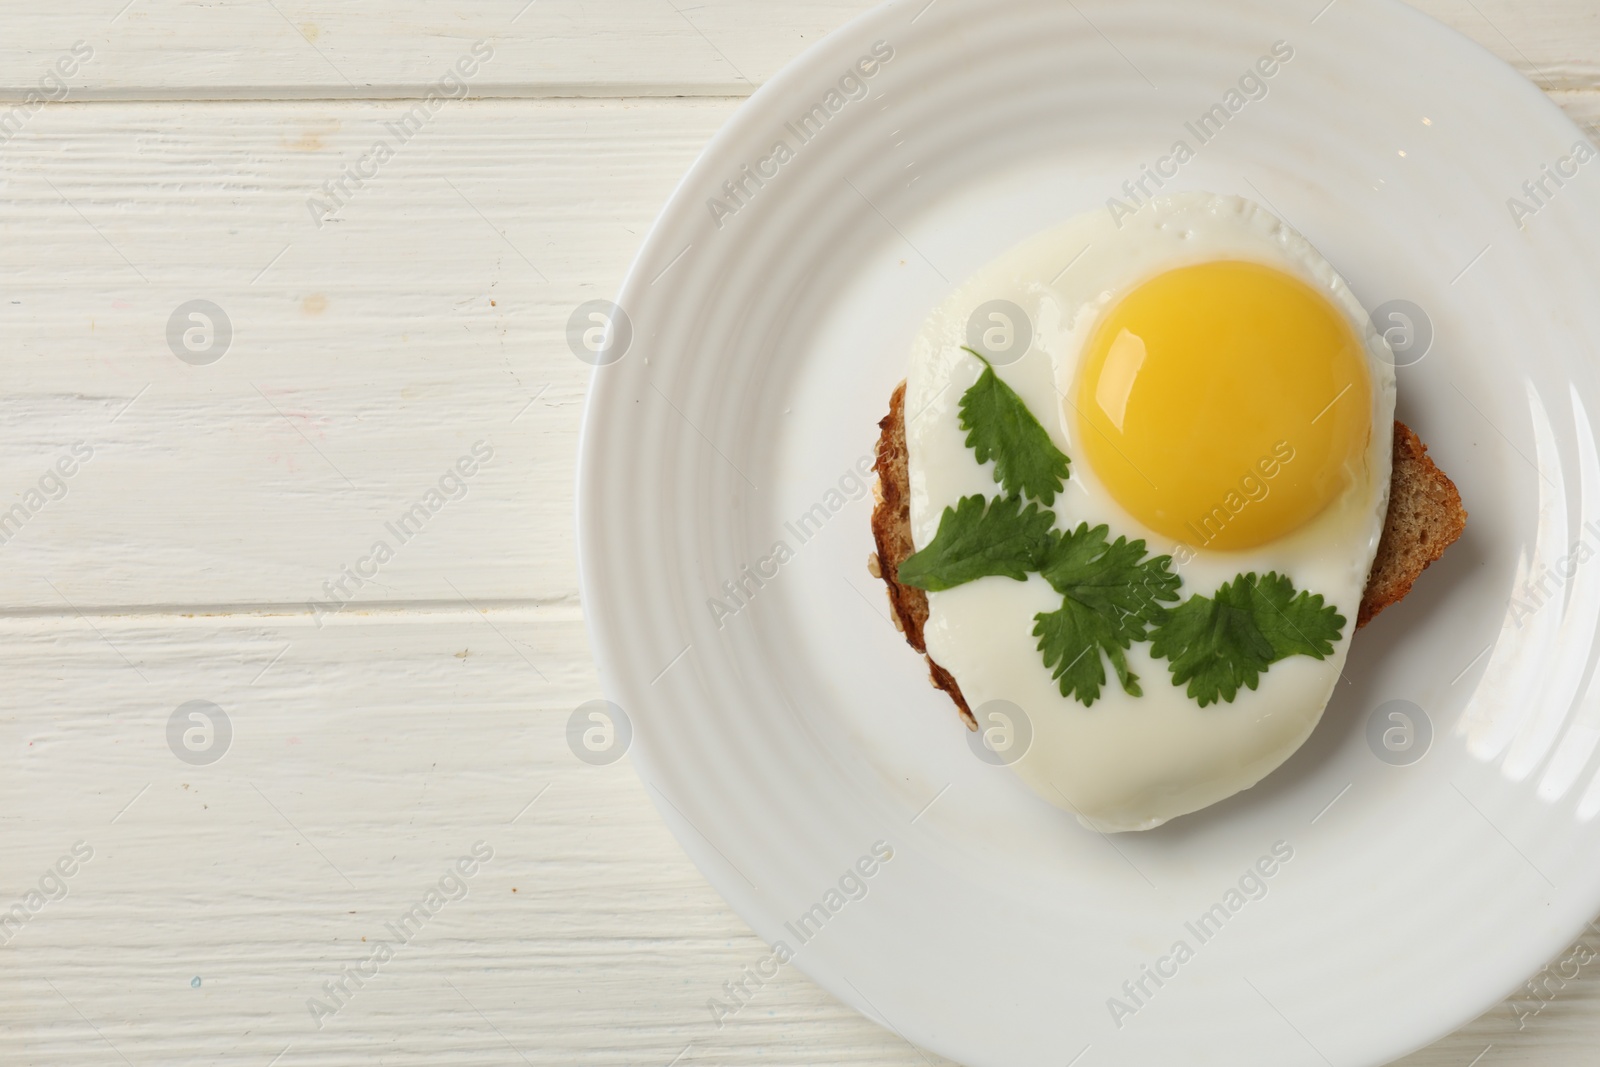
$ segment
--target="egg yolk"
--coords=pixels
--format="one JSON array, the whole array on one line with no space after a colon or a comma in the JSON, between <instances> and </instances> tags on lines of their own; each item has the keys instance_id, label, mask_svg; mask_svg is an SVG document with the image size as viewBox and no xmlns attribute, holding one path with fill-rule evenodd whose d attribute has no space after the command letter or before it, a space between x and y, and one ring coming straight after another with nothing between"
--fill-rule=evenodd
<instances>
[{"instance_id":1,"label":"egg yolk","mask_svg":"<svg viewBox=\"0 0 1600 1067\"><path fill-rule=\"evenodd\" d=\"M1290 533L1324 510L1362 473L1371 433L1371 387L1363 342L1338 308L1309 285L1274 268L1248 262L1217 261L1172 270L1140 284L1113 306L1093 332L1069 401L1079 447L1116 501L1150 529L1193 547L1232 551L1262 545Z\"/></svg>"}]
</instances>

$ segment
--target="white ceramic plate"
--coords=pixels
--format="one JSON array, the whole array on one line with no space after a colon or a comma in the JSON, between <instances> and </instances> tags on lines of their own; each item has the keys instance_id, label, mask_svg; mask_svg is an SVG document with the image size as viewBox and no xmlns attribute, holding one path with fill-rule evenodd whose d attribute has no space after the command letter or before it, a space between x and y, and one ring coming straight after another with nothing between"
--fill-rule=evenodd
<instances>
[{"instance_id":1,"label":"white ceramic plate","mask_svg":"<svg viewBox=\"0 0 1600 1067\"><path fill-rule=\"evenodd\" d=\"M661 216L618 298L634 334L623 358L597 370L585 422L580 492L583 595L608 694L633 718L636 768L689 854L760 935L837 996L912 1041L969 1064L1381 1064L1463 1025L1556 955L1600 907L1600 674L1593 671L1600 575L1600 464L1591 427L1600 332L1600 160L1533 202L1521 188L1567 157L1582 134L1532 86L1468 41L1393 0L938 0L888 4L833 35L760 90L705 150ZM1355 642L1345 683L1307 746L1257 788L1150 834L1092 834L969 751L967 732L888 620L881 587L867 575L869 498L860 479L913 332L951 286L1025 236L1104 202L1182 138L1198 151L1169 187L1238 193L1262 201L1316 243L1370 308L1404 299L1424 309L1435 333L1427 358L1400 371L1400 411L1459 485L1472 517L1465 539ZM1204 146L1186 128L1281 39L1295 57ZM1430 741L1397 766L1367 739L1400 700ZM1275 844L1293 857L1234 911L1229 891ZM770 575L741 606L723 591L749 565ZM1190 925L1219 902L1229 918L1203 942ZM817 104L828 118L805 144L795 126ZM1509 198L1539 210L1514 221Z\"/></svg>"}]
</instances>

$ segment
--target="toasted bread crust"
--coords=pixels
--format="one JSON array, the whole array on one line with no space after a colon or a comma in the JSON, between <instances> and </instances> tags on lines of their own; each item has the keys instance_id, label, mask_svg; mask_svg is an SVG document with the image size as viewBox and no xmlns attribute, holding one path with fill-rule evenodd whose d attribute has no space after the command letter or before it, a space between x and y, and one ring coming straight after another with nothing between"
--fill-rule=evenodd
<instances>
[{"instance_id":1,"label":"toasted bread crust","mask_svg":"<svg viewBox=\"0 0 1600 1067\"><path fill-rule=\"evenodd\" d=\"M1396 419L1393 429L1393 472L1385 525L1358 613L1357 628L1364 626L1378 613L1407 595L1418 576L1462 535L1467 517L1457 488L1427 455L1426 447L1406 425ZM910 646L927 660L932 684L950 695L970 730L979 727L954 678L927 655L923 631L930 612L925 591L898 582L898 566L915 551L910 528L908 451L905 432L904 381L891 394L889 414L881 421L875 468L878 478L871 524L877 550L873 574L885 583L893 616Z\"/></svg>"},{"instance_id":2,"label":"toasted bread crust","mask_svg":"<svg viewBox=\"0 0 1600 1067\"><path fill-rule=\"evenodd\" d=\"M877 499L871 522L875 541L878 574L886 584L890 606L898 625L912 648L926 658L932 684L951 695L969 729L977 730L977 723L953 676L927 656L923 629L929 614L926 592L918 588L898 583L898 566L915 551L910 528L908 456L905 433L904 400L906 384L902 382L892 393L889 414L879 423L880 435L875 466L878 479L875 491Z\"/></svg>"},{"instance_id":3,"label":"toasted bread crust","mask_svg":"<svg viewBox=\"0 0 1600 1067\"><path fill-rule=\"evenodd\" d=\"M1457 487L1432 461L1425 446L1411 429L1396 419L1393 430L1393 470L1386 521L1358 614L1357 627L1365 626L1376 614L1405 597L1420 574L1462 535L1467 517Z\"/></svg>"}]
</instances>

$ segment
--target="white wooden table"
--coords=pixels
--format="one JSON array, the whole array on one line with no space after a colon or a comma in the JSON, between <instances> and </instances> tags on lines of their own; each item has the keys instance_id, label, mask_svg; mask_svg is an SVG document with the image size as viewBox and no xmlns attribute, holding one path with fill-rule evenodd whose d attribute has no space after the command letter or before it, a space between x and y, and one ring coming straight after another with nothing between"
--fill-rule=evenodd
<instances>
[{"instance_id":1,"label":"white wooden table","mask_svg":"<svg viewBox=\"0 0 1600 1067\"><path fill-rule=\"evenodd\" d=\"M572 508L577 432L588 370L565 344L566 319L580 301L612 294L652 218L700 147L766 76L867 5L863 0L606 0L387 0L89 0L0 7L0 508L0 589L0 1064L596 1064L912 1064L933 1061L787 970L720 1029L706 1003L765 949L692 867L658 818L627 762L591 768L564 741L568 714L599 694L577 596ZM1582 122L1600 118L1600 6L1593 0L1426 0L1420 5L1515 64ZM1600 1041L1600 961L1554 967L1531 992L1404 1062L1417 1067L1592 1064ZM188 701L210 701L214 733L197 732L169 746L169 719ZM436 912L401 944L387 928L444 881ZM220 307L232 337L193 321L173 314L194 299Z\"/></svg>"}]
</instances>

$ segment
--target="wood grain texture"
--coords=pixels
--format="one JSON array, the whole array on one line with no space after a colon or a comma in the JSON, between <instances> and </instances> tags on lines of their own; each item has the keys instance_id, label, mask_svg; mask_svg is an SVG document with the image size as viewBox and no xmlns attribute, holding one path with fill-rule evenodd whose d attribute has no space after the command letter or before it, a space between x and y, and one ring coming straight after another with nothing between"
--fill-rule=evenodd
<instances>
[{"instance_id":1,"label":"wood grain texture","mask_svg":"<svg viewBox=\"0 0 1600 1067\"><path fill-rule=\"evenodd\" d=\"M11 357L0 368L0 507L21 500L73 441L87 441L95 456L1 548L11 564L0 573L0 606L53 611L109 606L281 604L300 609L382 538L396 554L356 596L356 604L460 600L571 601L576 592L571 499L580 405L590 369L567 347L566 322L580 301L611 293L674 182L735 105L734 101L466 101L444 110L319 228L306 202L385 133L403 104L245 103L72 105L42 118L0 156L0 274L9 280L0 315ZM193 367L174 358L165 331L175 308L196 297L215 301L233 322L233 345L218 363ZM482 440L495 457L406 545L387 529Z\"/></svg>"},{"instance_id":2,"label":"wood grain texture","mask_svg":"<svg viewBox=\"0 0 1600 1067\"><path fill-rule=\"evenodd\" d=\"M491 41L495 56L469 81L471 93L488 96L747 95L807 45L873 6L868 0L810 0L772 5L748 0L610 0L601 6L574 0L483 0L469 5L400 0L385 5L314 0L96 0L52 9L0 14L0 99L21 99L77 40L87 42L96 56L70 79L70 99L365 99L415 96L438 81L475 40ZM1413 5L1474 39L1547 89L1600 88L1600 10L1588 0L1414 0ZM1292 0L1315 15L1323 0ZM1335 6L1324 17L1341 17Z\"/></svg>"},{"instance_id":3,"label":"wood grain texture","mask_svg":"<svg viewBox=\"0 0 1600 1067\"><path fill-rule=\"evenodd\" d=\"M610 295L676 179L745 94L867 3L650 0L354 4L289 0L100 2L0 13L0 97L21 100L76 40L96 53L0 152L0 509L19 501L78 440L94 454L0 546L0 651L6 694L0 710L0 911L23 897L78 840L95 850L55 900L0 945L0 1062L24 1064L747 1064L913 1065L939 1062L838 1004L790 968L721 1029L705 1004L765 949L684 858L628 764L587 767L566 746L567 716L599 693L578 605L571 506L577 427L588 370L566 347L566 318L581 300ZM1600 12L1590 0L1418 0L1544 86L1582 124L1600 120ZM1600 1042L1600 963L1546 973L1536 986L1403 1064L1415 1067L1577 1067ZM305 1003L479 839L496 851L454 902L319 1029ZM366 152L430 85L480 38L496 52L468 82L477 101L450 101L335 211L314 216L308 202ZM495 456L322 627L306 608L401 515L481 440ZM226 358L203 368L175 360L166 333L174 308L199 297L223 307L236 333ZM188 700L214 701L235 729L227 756L211 767L182 764L166 745L167 719Z\"/></svg>"},{"instance_id":4,"label":"wood grain texture","mask_svg":"<svg viewBox=\"0 0 1600 1067\"><path fill-rule=\"evenodd\" d=\"M813 0L789 5L736 0L607 0L603 5L574 0L481 0L456 4L403 0L384 4L294 0L131 0L97 0L48 10L0 14L0 98L22 96L74 41L86 41L96 54L71 81L73 99L363 99L413 95L439 80L476 40L490 41L495 55L469 81L472 93L491 96L746 95L809 44L872 5L861 0Z\"/></svg>"},{"instance_id":5,"label":"wood grain texture","mask_svg":"<svg viewBox=\"0 0 1600 1067\"><path fill-rule=\"evenodd\" d=\"M0 905L10 907L81 840L94 854L63 882L69 892L16 931L0 931L0 1061L7 1064L218 1063L334 1065L357 1063L664 1065L693 1043L688 1063L743 1063L758 1046L773 1064L913 1064L917 1054L786 969L745 1011L718 1029L705 1002L766 950L711 890L664 829L628 762L593 768L574 759L564 739L569 712L598 692L577 610L560 608L408 613L384 621L342 620L316 632L302 621L247 615L0 622L7 686L0 827L6 845ZM357 960L479 840L494 852L441 911L318 1027L306 1001L337 1004L321 986ZM184 766L168 749L163 731L172 708L192 698L213 701L233 723L232 747L212 766Z\"/></svg>"}]
</instances>

